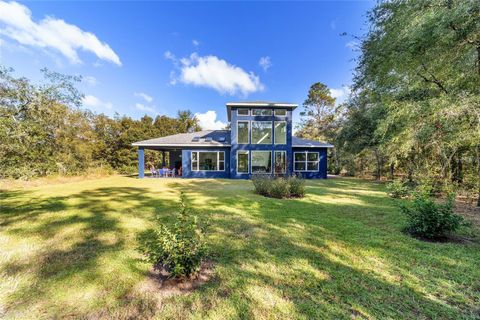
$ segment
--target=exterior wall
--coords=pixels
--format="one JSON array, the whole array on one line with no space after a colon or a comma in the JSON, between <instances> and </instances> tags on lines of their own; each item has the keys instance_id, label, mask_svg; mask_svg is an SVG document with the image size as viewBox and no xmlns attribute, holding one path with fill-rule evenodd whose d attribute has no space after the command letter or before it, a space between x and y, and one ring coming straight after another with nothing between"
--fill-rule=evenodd
<instances>
[{"instance_id":1,"label":"exterior wall","mask_svg":"<svg viewBox=\"0 0 480 320\"><path fill-rule=\"evenodd\" d=\"M294 172L294 174L300 175L304 178L309 179L327 179L327 148L309 148L293 147L292 158L291 157L292 167L293 171L293 153L298 152L303 152L307 151L312 152L319 152L319 171L301 172Z\"/></svg>"},{"instance_id":2,"label":"exterior wall","mask_svg":"<svg viewBox=\"0 0 480 320\"><path fill-rule=\"evenodd\" d=\"M272 151L272 158L274 155L274 151L286 151L287 155L287 174L291 173L293 167L290 160L292 159L292 111L287 109L287 113L285 117L271 116L251 116L251 110L254 109L262 109L261 107L255 108L248 108L250 111L250 116L237 116L237 107L231 107L231 145L230 170L230 178L241 179L247 179L251 178L251 153L249 153L249 174L238 174L236 169L237 159L237 151L242 150L246 150L250 151L255 150L268 151ZM275 145L273 140L271 144L238 144L237 135L238 137L237 128L237 121L272 121L272 133L274 138L274 121L286 121L287 125L287 134L286 144L280 145ZM251 123L250 125L250 143L251 141ZM272 168L274 165L274 159L272 159Z\"/></svg>"},{"instance_id":3,"label":"exterior wall","mask_svg":"<svg viewBox=\"0 0 480 320\"><path fill-rule=\"evenodd\" d=\"M230 147L200 148L190 147L187 149L182 149L182 177L187 178L230 178ZM191 171L191 155L192 151L225 151L225 171Z\"/></svg>"}]
</instances>

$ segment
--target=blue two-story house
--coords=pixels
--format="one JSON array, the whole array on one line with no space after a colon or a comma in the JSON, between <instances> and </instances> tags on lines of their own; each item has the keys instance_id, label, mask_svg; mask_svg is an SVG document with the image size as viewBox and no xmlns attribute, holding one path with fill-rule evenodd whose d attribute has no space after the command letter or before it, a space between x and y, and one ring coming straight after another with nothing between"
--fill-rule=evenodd
<instances>
[{"instance_id":1,"label":"blue two-story house","mask_svg":"<svg viewBox=\"0 0 480 320\"><path fill-rule=\"evenodd\" d=\"M254 102L233 102L227 103L226 107L231 130L207 130L196 132L180 134L136 142L132 144L138 147L138 161L139 177L143 179L145 170L144 155L145 149L162 151L163 158L161 166L176 170L177 176L188 178L224 178L247 179L256 174L279 175L289 175L296 174L308 178L327 178L327 149L334 146L324 142L302 139L292 135L292 114L297 105L288 103Z\"/></svg>"}]
</instances>

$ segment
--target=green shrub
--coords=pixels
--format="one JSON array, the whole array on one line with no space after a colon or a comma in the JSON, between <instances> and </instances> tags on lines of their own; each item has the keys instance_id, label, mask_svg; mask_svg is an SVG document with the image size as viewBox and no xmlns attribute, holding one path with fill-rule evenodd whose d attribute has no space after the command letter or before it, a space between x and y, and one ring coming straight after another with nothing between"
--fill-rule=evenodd
<instances>
[{"instance_id":1,"label":"green shrub","mask_svg":"<svg viewBox=\"0 0 480 320\"><path fill-rule=\"evenodd\" d=\"M441 238L455 231L460 225L463 220L461 216L456 215L453 210L454 196L450 195L444 203L436 203L433 198L429 197L424 194L416 194L415 198L407 205L402 204L400 207L402 211L407 217L407 222L406 231L415 236L431 239Z\"/></svg>"},{"instance_id":2,"label":"green shrub","mask_svg":"<svg viewBox=\"0 0 480 320\"><path fill-rule=\"evenodd\" d=\"M206 253L205 237L206 227L200 224L196 215L192 214L187 206L185 194L182 192L180 196L180 209L176 218L176 222L171 226L159 222L159 226L155 229L151 229L139 236L139 240L140 244L139 249L146 257L149 262L153 264L155 269L159 270L164 269L170 272L170 277L188 277L198 272L202 261L205 257Z\"/></svg>"},{"instance_id":3,"label":"green shrub","mask_svg":"<svg viewBox=\"0 0 480 320\"><path fill-rule=\"evenodd\" d=\"M288 178L288 182L289 186L290 194L293 197L304 197L305 195L305 180L296 176L292 176Z\"/></svg>"},{"instance_id":4,"label":"green shrub","mask_svg":"<svg viewBox=\"0 0 480 320\"><path fill-rule=\"evenodd\" d=\"M252 175L252 180L254 187L255 192L258 194L265 196L269 196L270 194L270 190L271 178L267 176L263 175L254 175L253 177Z\"/></svg>"},{"instance_id":5,"label":"green shrub","mask_svg":"<svg viewBox=\"0 0 480 320\"><path fill-rule=\"evenodd\" d=\"M252 182L254 186L254 191L258 194L268 197L278 198L301 197L305 196L305 184L304 180L295 176L290 177L286 178L281 177L275 178L271 176L260 175L252 176Z\"/></svg>"},{"instance_id":6,"label":"green shrub","mask_svg":"<svg viewBox=\"0 0 480 320\"><path fill-rule=\"evenodd\" d=\"M269 196L275 198L289 198L290 196L290 189L288 180L284 178L278 178L274 179L271 179L270 185Z\"/></svg>"},{"instance_id":7,"label":"green shrub","mask_svg":"<svg viewBox=\"0 0 480 320\"><path fill-rule=\"evenodd\" d=\"M410 192L409 188L401 181L399 180L394 180L394 181L388 184L387 184L386 188L389 195L393 198L402 198L408 196Z\"/></svg>"}]
</instances>

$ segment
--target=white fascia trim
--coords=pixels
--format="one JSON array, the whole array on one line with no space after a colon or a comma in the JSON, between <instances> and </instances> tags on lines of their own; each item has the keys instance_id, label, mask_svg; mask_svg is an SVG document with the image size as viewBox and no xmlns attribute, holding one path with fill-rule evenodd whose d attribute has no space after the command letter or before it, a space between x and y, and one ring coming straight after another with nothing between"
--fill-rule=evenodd
<instances>
[{"instance_id":1,"label":"white fascia trim","mask_svg":"<svg viewBox=\"0 0 480 320\"><path fill-rule=\"evenodd\" d=\"M226 105L231 107L236 106L251 106L256 107L254 106L263 107L267 106L280 107L298 107L298 104L280 103L239 103L227 103Z\"/></svg>"},{"instance_id":2,"label":"white fascia trim","mask_svg":"<svg viewBox=\"0 0 480 320\"><path fill-rule=\"evenodd\" d=\"M175 147L231 147L231 145L222 145L202 144L163 144L145 143L133 143L132 146L147 146L145 147L152 146L156 146Z\"/></svg>"},{"instance_id":3,"label":"white fascia trim","mask_svg":"<svg viewBox=\"0 0 480 320\"><path fill-rule=\"evenodd\" d=\"M329 144L327 145L318 146L304 145L292 145L292 147L305 148L332 148L335 146L333 145Z\"/></svg>"}]
</instances>

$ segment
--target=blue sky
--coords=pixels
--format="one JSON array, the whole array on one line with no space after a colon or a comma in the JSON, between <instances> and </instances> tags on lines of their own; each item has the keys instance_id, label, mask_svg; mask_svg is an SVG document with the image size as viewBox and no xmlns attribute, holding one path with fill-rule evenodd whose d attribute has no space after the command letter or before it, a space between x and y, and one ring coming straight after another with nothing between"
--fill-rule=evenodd
<instances>
[{"instance_id":1,"label":"blue sky","mask_svg":"<svg viewBox=\"0 0 480 320\"><path fill-rule=\"evenodd\" d=\"M355 64L355 42L352 36L339 36L344 32L353 35L361 35L366 31L365 12L375 4L370 1L302 2L101 2L82 1L78 2L4 2L0 0L0 64L15 68L16 74L39 80L42 66L61 73L83 75L84 81L78 86L85 95L84 106L96 112L112 115L116 112L138 118L146 113L153 117L158 114L175 115L178 110L187 109L198 114L204 127L215 129L226 123L225 103L230 101L261 100L302 103L311 84L320 81L328 85L340 100L346 96ZM299 107L294 120L299 120Z\"/></svg>"}]
</instances>

